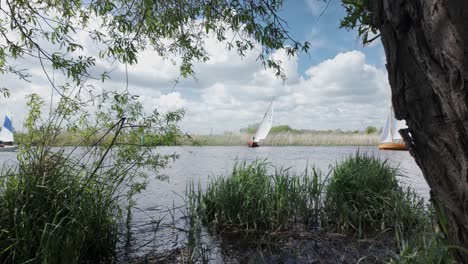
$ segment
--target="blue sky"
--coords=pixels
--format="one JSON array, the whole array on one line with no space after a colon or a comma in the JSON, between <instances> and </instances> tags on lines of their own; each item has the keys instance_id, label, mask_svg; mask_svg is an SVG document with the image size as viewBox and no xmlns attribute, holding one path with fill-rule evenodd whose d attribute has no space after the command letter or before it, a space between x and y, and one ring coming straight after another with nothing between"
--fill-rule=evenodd
<instances>
[{"instance_id":1,"label":"blue sky","mask_svg":"<svg viewBox=\"0 0 468 264\"><path fill-rule=\"evenodd\" d=\"M331 0L327 8L327 3L322 0L288 0L285 4L280 14L288 23L291 34L296 39L310 42L313 48L309 54L300 54L299 59L299 70L302 74L311 65L333 57L340 52L351 50L358 50L363 52L366 56L368 62L374 65L383 66L383 62L384 52L379 39L370 45L363 47L356 31L348 31L344 28L340 28L340 21L345 15L345 11L339 0Z\"/></svg>"},{"instance_id":2,"label":"blue sky","mask_svg":"<svg viewBox=\"0 0 468 264\"><path fill-rule=\"evenodd\" d=\"M384 52L379 39L369 46L363 47L355 32L350 32L339 28L340 19L344 16L344 10L339 0L333 0L322 16L317 18L326 5L320 0L287 0L280 14L288 23L291 34L295 39L311 42L311 51L289 59L283 51L276 51L274 58L281 60L288 79L284 82L276 77L273 71L265 68L257 60L258 50L248 51L245 57L239 57L236 52L227 50L225 43L219 43L214 36L206 36L205 47L211 57L208 62L195 64L196 78L181 79L174 90L174 80L179 77L178 67L169 60L159 57L155 51L148 49L139 54L137 65L128 66L129 91L139 96L143 105L148 112L156 108L162 112L182 108L186 110L186 116L181 124L182 129L189 133L222 133L226 131L236 132L250 124L259 122L273 97L277 98L275 106L274 125L286 124L299 129L324 129L363 130L368 124L381 128L390 104L390 93L384 61ZM0 83L11 90L12 96L0 104L0 113L10 113L15 123L20 127L26 113L26 94L37 93L43 96L46 102L44 109L48 109L51 103L49 99L51 89L38 62L30 58L16 62L20 67L28 69L32 77L30 82L24 82L10 76L0 76ZM103 83L88 82L98 88L122 90L126 88L125 65L99 60L94 71L112 71L111 79ZM75 40L85 47L84 52L88 55L96 54L96 47L86 33L78 32ZM68 81L56 72L56 85ZM56 96L52 106L56 104ZM54 73L49 69L49 75Z\"/></svg>"}]
</instances>

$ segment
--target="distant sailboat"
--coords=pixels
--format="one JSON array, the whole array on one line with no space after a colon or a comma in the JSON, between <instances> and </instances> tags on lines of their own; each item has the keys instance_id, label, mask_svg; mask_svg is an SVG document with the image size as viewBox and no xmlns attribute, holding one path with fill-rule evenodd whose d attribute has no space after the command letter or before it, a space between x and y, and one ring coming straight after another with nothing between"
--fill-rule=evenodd
<instances>
[{"instance_id":1,"label":"distant sailboat","mask_svg":"<svg viewBox=\"0 0 468 264\"><path fill-rule=\"evenodd\" d=\"M384 150L407 150L406 144L404 143L402 138L398 131L401 129L406 128L405 121L396 119L394 114L393 107L391 107L387 117L386 122L381 135L380 140L379 149Z\"/></svg>"},{"instance_id":2,"label":"distant sailboat","mask_svg":"<svg viewBox=\"0 0 468 264\"><path fill-rule=\"evenodd\" d=\"M258 147L259 145L260 140L262 140L266 138L272 126L273 122L273 114L274 110L273 109L274 99L273 99L268 108L258 129L255 135L252 140L248 141L247 144L251 147Z\"/></svg>"},{"instance_id":3,"label":"distant sailboat","mask_svg":"<svg viewBox=\"0 0 468 264\"><path fill-rule=\"evenodd\" d=\"M3 126L0 132L0 152L15 151L17 147L14 145L14 141L13 128L11 118L9 118L6 114Z\"/></svg>"}]
</instances>

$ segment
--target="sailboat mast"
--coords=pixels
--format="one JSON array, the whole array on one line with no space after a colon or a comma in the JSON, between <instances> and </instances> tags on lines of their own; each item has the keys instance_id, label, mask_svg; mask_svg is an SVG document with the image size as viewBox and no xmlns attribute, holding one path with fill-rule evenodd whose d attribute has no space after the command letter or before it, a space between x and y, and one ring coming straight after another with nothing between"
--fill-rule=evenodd
<instances>
[{"instance_id":1,"label":"sailboat mast","mask_svg":"<svg viewBox=\"0 0 468 264\"><path fill-rule=\"evenodd\" d=\"M389 119L389 129L391 137L391 141L393 141L393 129L392 124L394 112L393 114L393 108L392 104L390 108Z\"/></svg>"},{"instance_id":2,"label":"sailboat mast","mask_svg":"<svg viewBox=\"0 0 468 264\"><path fill-rule=\"evenodd\" d=\"M275 98L274 96L272 100L273 101L271 101L267 110L265 113L263 118L260 124L263 123L264 119L265 121L266 116L270 109L273 102Z\"/></svg>"}]
</instances>

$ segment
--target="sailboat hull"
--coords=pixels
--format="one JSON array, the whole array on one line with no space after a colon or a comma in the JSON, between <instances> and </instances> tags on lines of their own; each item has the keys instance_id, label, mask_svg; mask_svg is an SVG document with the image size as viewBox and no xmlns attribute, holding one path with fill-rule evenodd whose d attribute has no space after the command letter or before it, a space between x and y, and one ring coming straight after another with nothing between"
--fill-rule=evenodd
<instances>
[{"instance_id":1,"label":"sailboat hull","mask_svg":"<svg viewBox=\"0 0 468 264\"><path fill-rule=\"evenodd\" d=\"M253 141L247 141L248 146L251 147L259 147L258 143Z\"/></svg>"},{"instance_id":2,"label":"sailboat hull","mask_svg":"<svg viewBox=\"0 0 468 264\"><path fill-rule=\"evenodd\" d=\"M380 143L378 146L379 149L382 150L408 150L405 143Z\"/></svg>"}]
</instances>

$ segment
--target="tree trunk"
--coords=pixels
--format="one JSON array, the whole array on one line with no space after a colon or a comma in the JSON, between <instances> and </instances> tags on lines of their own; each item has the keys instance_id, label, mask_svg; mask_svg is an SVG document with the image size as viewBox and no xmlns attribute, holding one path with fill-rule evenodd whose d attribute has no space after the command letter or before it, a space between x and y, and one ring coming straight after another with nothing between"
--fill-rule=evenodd
<instances>
[{"instance_id":1,"label":"tree trunk","mask_svg":"<svg viewBox=\"0 0 468 264\"><path fill-rule=\"evenodd\" d=\"M446 235L450 243L468 249L468 85L468 0L371 0L375 26L380 29L381 37L386 54L388 75L392 91L392 101L397 119L405 119L409 128L400 131L431 189L431 196L440 207L447 221ZM468 263L468 254L459 252L457 256L463 263Z\"/></svg>"}]
</instances>

